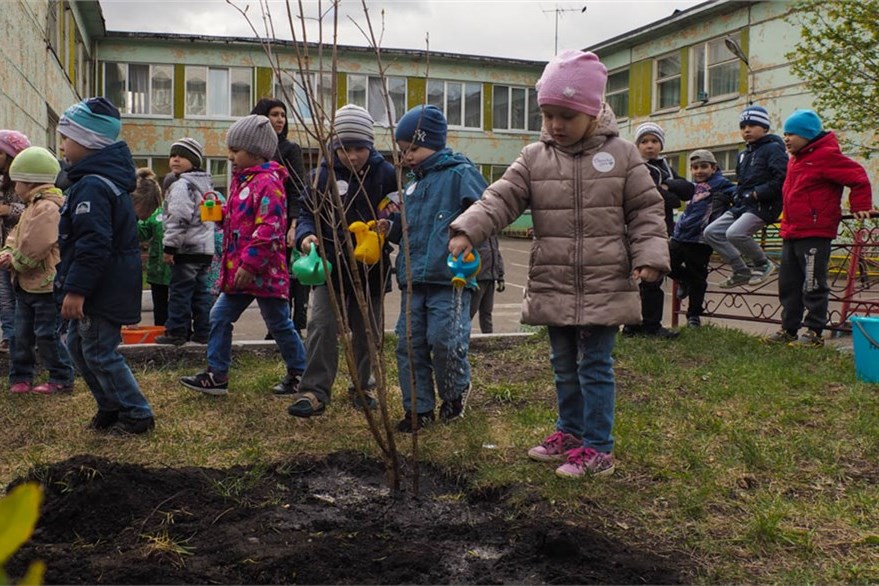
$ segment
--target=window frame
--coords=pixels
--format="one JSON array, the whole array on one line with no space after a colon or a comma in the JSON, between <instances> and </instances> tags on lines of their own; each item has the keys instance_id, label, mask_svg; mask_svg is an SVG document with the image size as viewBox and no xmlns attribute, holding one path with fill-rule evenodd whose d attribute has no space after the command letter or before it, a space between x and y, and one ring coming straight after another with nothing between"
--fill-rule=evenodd
<instances>
[{"instance_id":1,"label":"window frame","mask_svg":"<svg viewBox=\"0 0 879 586\"><path fill-rule=\"evenodd\" d=\"M448 122L449 118L448 106L449 84L457 84L461 86L461 112L460 116L462 124L456 124L448 123L448 128L458 131L482 131L484 124L484 110L483 106L484 98L484 84L480 81L451 80L439 79L426 79L427 104L430 104L430 84L443 83L443 106L441 109ZM463 124L467 118L467 95L466 91L467 85L479 85L479 97L478 102L479 122L477 126L467 126Z\"/></svg>"},{"instance_id":2,"label":"window frame","mask_svg":"<svg viewBox=\"0 0 879 586\"><path fill-rule=\"evenodd\" d=\"M254 103L255 87L255 71L253 67L241 66L228 66L220 67L208 65L187 64L184 68L184 119L203 120L236 120L244 116L248 115ZM211 90L211 83L210 74L211 70L223 70L227 72L228 114L210 114L209 109ZM193 114L189 112L188 93L189 73L196 68L202 68L205 73L205 93L204 106L205 114ZM246 70L249 74L249 97L247 101L248 105L242 114L236 114L232 113L234 101L232 88L234 81L232 74L233 70Z\"/></svg>"},{"instance_id":3,"label":"window frame","mask_svg":"<svg viewBox=\"0 0 879 586\"><path fill-rule=\"evenodd\" d=\"M127 103L123 105L117 104L113 104L119 109L121 117L130 117L160 119L174 119L174 100L175 96L174 89L174 65L165 63L151 63L124 61L102 61L102 85L103 95L109 98L111 94L108 90L107 85L108 80L107 69L107 65L125 65L125 73L126 89L130 87L130 65L136 65L141 66L146 65L148 68L148 86L147 93L149 97L150 111L153 107L153 91L154 67L166 67L170 68L170 111L168 114L140 113L129 112ZM122 91L124 92L130 92L130 88Z\"/></svg>"},{"instance_id":4,"label":"window frame","mask_svg":"<svg viewBox=\"0 0 879 586\"><path fill-rule=\"evenodd\" d=\"M716 37L691 46L689 50L691 68L690 85L688 100L690 104L701 104L709 102L739 97L741 94L738 82L741 70L742 61L726 47L724 41L727 36L740 43L741 32L737 32L721 37ZM732 63L736 64L735 91L716 95L710 94L711 82L711 71ZM730 57L716 63L709 63L710 48L712 44L720 44L725 52ZM704 100L700 95L698 87L700 82L704 85L705 94ZM703 67L699 67L700 54L703 60Z\"/></svg>"},{"instance_id":5,"label":"window frame","mask_svg":"<svg viewBox=\"0 0 879 586\"><path fill-rule=\"evenodd\" d=\"M382 76L363 73L346 73L347 82L346 89L346 103L360 106L366 109L374 119L376 126L389 127L391 123L395 124L407 112L408 80L406 76L390 75ZM381 104L381 111L375 112L371 109L370 98L372 92L370 87L373 80L384 83L384 89L392 103L394 120L388 121L386 108L384 103ZM364 78L365 97L362 105L351 97L352 78ZM402 111L397 111L398 107L394 103L389 84L391 80L403 81L402 102Z\"/></svg>"},{"instance_id":6,"label":"window frame","mask_svg":"<svg viewBox=\"0 0 879 586\"><path fill-rule=\"evenodd\" d=\"M683 63L681 63L681 56L680 51L674 51L653 58L653 113L666 112L680 109L680 100L683 77ZM677 80L678 86L678 99L676 103L672 105L661 106L660 101L660 93L659 89L660 85L671 82ZM678 73L661 78L659 78L659 70L660 62L668 58L678 58Z\"/></svg>"},{"instance_id":7,"label":"window frame","mask_svg":"<svg viewBox=\"0 0 879 586\"><path fill-rule=\"evenodd\" d=\"M615 70L608 73L608 89L605 95L605 102L610 105L611 98L625 93L626 111L623 115L619 112L611 105L617 120L625 119L629 118L629 108L630 110L629 96L631 87L629 82L630 68L626 67L621 69ZM612 76L625 74L627 78L627 81L624 89L611 91L610 89L610 80Z\"/></svg>"},{"instance_id":8,"label":"window frame","mask_svg":"<svg viewBox=\"0 0 879 586\"><path fill-rule=\"evenodd\" d=\"M539 133L542 128L542 118L537 101L537 90L533 87L508 84L492 84L491 104L492 112L492 131L513 134L530 134ZM513 102L512 98L513 90L519 90L524 91L525 103L524 111L525 123L526 128L511 128L513 111ZM495 110L496 104L495 93L502 88L506 88L507 99L506 106L506 127L501 127L497 125L497 118ZM536 120L532 120L532 106L536 107ZM532 129L531 125L531 121L536 121L537 127Z\"/></svg>"},{"instance_id":9,"label":"window frame","mask_svg":"<svg viewBox=\"0 0 879 586\"><path fill-rule=\"evenodd\" d=\"M285 70L274 72L272 89L274 98L285 103L287 111L288 124L297 124L300 120L292 113L297 111L305 124L314 120L314 115L311 107L308 103L306 93L308 84L303 82L304 76L298 72L292 73ZM310 87L317 92L317 103L328 114L335 110L335 96L333 92L333 80L331 75L326 73L322 74L318 72L308 72L304 75L311 77ZM295 105L287 101L281 88L285 86L293 86ZM299 107L301 102L308 111L304 114ZM278 78L279 74L286 76L287 83Z\"/></svg>"}]
</instances>

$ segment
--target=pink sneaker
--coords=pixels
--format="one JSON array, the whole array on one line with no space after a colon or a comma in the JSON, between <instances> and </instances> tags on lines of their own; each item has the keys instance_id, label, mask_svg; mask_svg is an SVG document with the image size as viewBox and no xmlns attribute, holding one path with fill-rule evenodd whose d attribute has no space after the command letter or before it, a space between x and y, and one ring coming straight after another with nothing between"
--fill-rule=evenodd
<instances>
[{"instance_id":1,"label":"pink sneaker","mask_svg":"<svg viewBox=\"0 0 879 586\"><path fill-rule=\"evenodd\" d=\"M27 393L31 391L31 382L19 381L11 384L10 388L10 392L18 394Z\"/></svg>"},{"instance_id":2,"label":"pink sneaker","mask_svg":"<svg viewBox=\"0 0 879 586\"><path fill-rule=\"evenodd\" d=\"M31 392L39 394L50 394L69 393L73 391L73 383L65 384L49 382L36 386L31 389Z\"/></svg>"},{"instance_id":3,"label":"pink sneaker","mask_svg":"<svg viewBox=\"0 0 879 586\"><path fill-rule=\"evenodd\" d=\"M586 474L597 476L607 476L612 474L615 469L613 455L609 453L598 452L591 448L583 448L581 447L570 451L566 454L567 458L567 462L556 469L556 475L566 478L578 478Z\"/></svg>"},{"instance_id":4,"label":"pink sneaker","mask_svg":"<svg viewBox=\"0 0 879 586\"><path fill-rule=\"evenodd\" d=\"M576 448L582 447L582 440L571 434L560 431L556 431L545 438L540 445L532 448L528 452L529 458L537 461L548 462L561 461L565 459L565 453Z\"/></svg>"}]
</instances>

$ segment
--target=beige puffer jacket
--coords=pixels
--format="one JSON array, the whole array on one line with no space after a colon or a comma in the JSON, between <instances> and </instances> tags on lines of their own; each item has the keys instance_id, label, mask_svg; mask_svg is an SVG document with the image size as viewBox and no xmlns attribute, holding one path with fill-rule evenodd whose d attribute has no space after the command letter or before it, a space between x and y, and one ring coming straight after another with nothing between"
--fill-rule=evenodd
<instances>
[{"instance_id":1,"label":"beige puffer jacket","mask_svg":"<svg viewBox=\"0 0 879 586\"><path fill-rule=\"evenodd\" d=\"M63 196L60 190L48 183L36 187L22 197L25 207L18 222L9 235L3 250L11 255L14 281L25 291L38 294L51 293L56 272L55 268L60 260L58 240L58 230Z\"/></svg>"},{"instance_id":2,"label":"beige puffer jacket","mask_svg":"<svg viewBox=\"0 0 879 586\"><path fill-rule=\"evenodd\" d=\"M533 325L571 326L635 324L641 322L641 307L638 284L631 276L633 268L652 267L664 273L669 272L669 256L663 202L638 151L632 143L620 138L612 111L606 106L598 116L599 125L595 134L570 147L560 147L544 132L539 142L526 146L501 179L489 186L483 197L450 225L451 235L464 233L476 245L509 224L530 206L532 213L534 236L530 257L528 282L524 295L522 322Z\"/></svg>"}]
</instances>

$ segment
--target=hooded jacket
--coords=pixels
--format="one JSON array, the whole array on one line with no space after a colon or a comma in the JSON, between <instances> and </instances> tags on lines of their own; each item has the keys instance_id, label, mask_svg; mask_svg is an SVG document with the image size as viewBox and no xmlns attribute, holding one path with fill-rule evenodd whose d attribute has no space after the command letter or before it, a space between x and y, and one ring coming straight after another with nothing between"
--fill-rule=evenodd
<instances>
[{"instance_id":1,"label":"hooded jacket","mask_svg":"<svg viewBox=\"0 0 879 586\"><path fill-rule=\"evenodd\" d=\"M86 315L96 315L121 325L138 323L141 319L142 270L134 207L130 193L136 188L136 173L129 147L122 141L118 141L69 167L68 178L71 184L67 191L59 223L59 242L61 259L57 267L55 291L61 302L65 293L82 294L85 298L84 311Z\"/></svg>"},{"instance_id":2,"label":"hooded jacket","mask_svg":"<svg viewBox=\"0 0 879 586\"><path fill-rule=\"evenodd\" d=\"M231 294L244 294L260 297L288 299L289 293L289 279L285 244L287 227L286 196L283 185L288 173L282 166L273 160L263 164L247 168L234 174L229 196L224 207L223 240L223 256L219 281L219 291ZM254 281L242 288L235 287L234 279L239 268L243 268L255 276Z\"/></svg>"},{"instance_id":3,"label":"hooded jacket","mask_svg":"<svg viewBox=\"0 0 879 586\"><path fill-rule=\"evenodd\" d=\"M63 196L60 190L50 185L39 185L26 194L24 203L25 207L18 222L8 236L4 250L10 252L12 259L13 279L23 290L31 293L44 294L51 293L56 271L55 267L60 259L58 243L58 227Z\"/></svg>"},{"instance_id":4,"label":"hooded jacket","mask_svg":"<svg viewBox=\"0 0 879 586\"><path fill-rule=\"evenodd\" d=\"M703 232L705 227L725 212L731 206L736 188L734 184L724 177L720 169L716 169L714 173L704 182L695 184L695 192L675 225L672 238L678 242L691 243L704 243Z\"/></svg>"},{"instance_id":5,"label":"hooded jacket","mask_svg":"<svg viewBox=\"0 0 879 586\"><path fill-rule=\"evenodd\" d=\"M302 241L306 236L318 234L315 213L319 211L322 240L321 246L326 257L335 267L340 261L347 268L349 262L348 253L344 250L345 234L350 224L356 221L367 222L376 219L379 204L386 195L398 190L395 167L385 160L378 151L372 148L364 167L357 172L349 170L334 153L332 167L335 178L345 210L344 218L336 218L333 212L333 206L328 204L321 208L329 179L329 167L327 161L322 161L320 167L311 174L317 174L317 189L308 188L300 203L299 217L296 229L296 249L300 250ZM383 291L390 265L389 248L386 244L380 263L368 268L360 262L361 278L368 278L369 289L373 295ZM339 267L332 274L344 278L343 285L349 292L353 291L348 269ZM342 254L337 257L336 242L343 247Z\"/></svg>"},{"instance_id":6,"label":"hooded jacket","mask_svg":"<svg viewBox=\"0 0 879 586\"><path fill-rule=\"evenodd\" d=\"M775 134L768 134L758 140L747 144L745 149L739 153L736 169L737 181L737 190L733 212L737 217L746 212L755 214L768 224L776 222L782 210L782 186L785 180L788 158L783 140Z\"/></svg>"},{"instance_id":7,"label":"hooded jacket","mask_svg":"<svg viewBox=\"0 0 879 586\"><path fill-rule=\"evenodd\" d=\"M200 216L200 205L204 194L214 189L211 174L203 171L191 171L180 174L179 179L170 185L163 203L163 244L164 252L175 256L175 262L209 264L215 252L214 233L216 228L212 222L202 222Z\"/></svg>"},{"instance_id":8,"label":"hooded jacket","mask_svg":"<svg viewBox=\"0 0 879 586\"><path fill-rule=\"evenodd\" d=\"M598 117L598 127L594 134L568 147L559 146L546 132L542 133L540 141L526 146L500 179L488 188L482 200L470 207L451 227L452 234L465 234L476 245L511 223L530 205L534 229L527 284L523 302L523 323L534 325L569 326L634 324L641 322L641 303L638 283L630 276L634 268L651 267L662 272L669 272L669 255L664 217L664 204L636 147L619 136L613 112L606 105Z\"/></svg>"},{"instance_id":9,"label":"hooded jacket","mask_svg":"<svg viewBox=\"0 0 879 586\"><path fill-rule=\"evenodd\" d=\"M411 263L411 271L406 264L406 255L402 249L397 256L396 265L397 282L401 288L406 287L410 275L414 284L451 285L451 276L447 264L449 236L449 225L470 205L479 200L487 186L485 180L470 160L462 154L444 148L431 155L409 174L403 197L403 212L407 216L409 256ZM392 215L393 226L388 235L388 240L403 245L402 224L399 213Z\"/></svg>"},{"instance_id":10,"label":"hooded jacket","mask_svg":"<svg viewBox=\"0 0 879 586\"><path fill-rule=\"evenodd\" d=\"M792 156L788 164L787 175L783 189L784 215L781 222L781 238L786 239L800 239L814 237L834 239L837 235L839 223L842 217L841 200L844 186L851 188L849 198L851 211L866 211L872 208L872 192L868 176L863 166L842 153L834 133L828 132L820 135Z\"/></svg>"}]
</instances>

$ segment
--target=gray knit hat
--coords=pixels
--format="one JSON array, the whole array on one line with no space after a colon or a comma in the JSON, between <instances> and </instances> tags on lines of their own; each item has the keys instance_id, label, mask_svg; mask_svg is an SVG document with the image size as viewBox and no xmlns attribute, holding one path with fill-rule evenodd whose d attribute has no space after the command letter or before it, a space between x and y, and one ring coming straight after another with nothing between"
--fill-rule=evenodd
<instances>
[{"instance_id":1,"label":"gray knit hat","mask_svg":"<svg viewBox=\"0 0 879 586\"><path fill-rule=\"evenodd\" d=\"M243 150L268 161L273 159L278 147L278 137L267 117L260 115L250 115L240 119L229 128L226 139L228 147L232 149Z\"/></svg>"},{"instance_id":2,"label":"gray knit hat","mask_svg":"<svg viewBox=\"0 0 879 586\"><path fill-rule=\"evenodd\" d=\"M179 156L187 160L192 164L194 169L204 169L204 155L202 147L199 142L192 138L185 137L180 139L172 144L170 151L170 156Z\"/></svg>"},{"instance_id":3,"label":"gray knit hat","mask_svg":"<svg viewBox=\"0 0 879 586\"><path fill-rule=\"evenodd\" d=\"M367 110L359 106L349 104L337 110L335 114L334 135L332 143L333 149L344 147L355 148L364 147L368 148L374 146L374 120Z\"/></svg>"},{"instance_id":4,"label":"gray knit hat","mask_svg":"<svg viewBox=\"0 0 879 586\"><path fill-rule=\"evenodd\" d=\"M634 142L637 146L638 145L642 137L648 134L653 135L660 141L660 150L664 150L665 135L663 129L658 124L650 122L645 122L638 126L635 131Z\"/></svg>"}]
</instances>

